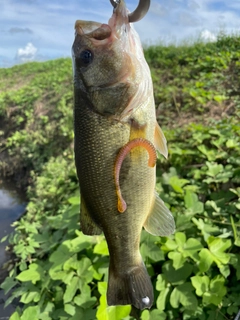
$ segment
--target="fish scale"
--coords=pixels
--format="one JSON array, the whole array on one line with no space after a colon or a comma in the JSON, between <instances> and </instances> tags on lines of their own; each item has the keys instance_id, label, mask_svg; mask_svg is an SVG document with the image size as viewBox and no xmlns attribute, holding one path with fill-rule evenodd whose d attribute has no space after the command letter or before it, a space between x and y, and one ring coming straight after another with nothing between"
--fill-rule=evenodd
<instances>
[{"instance_id":1,"label":"fish scale","mask_svg":"<svg viewBox=\"0 0 240 320\"><path fill-rule=\"evenodd\" d=\"M155 182L155 169L147 167L148 159L147 151L136 148L132 153L138 154L137 159L134 155L131 161L131 154L125 159L121 169L120 184L122 192L128 204L128 209L124 214L120 214L117 209L117 199L113 177L114 169L114 164L117 153L122 146L128 142L130 134L130 124L125 125L114 122L109 127L109 121L97 114L93 114L86 108L75 109L75 119L81 119L79 124L75 121L75 133L76 137L81 137L81 139L77 139L75 146L75 154L78 173L81 184L81 193L92 212L98 212L98 216L94 216L94 220L100 225L104 225L104 218L107 212L111 212L106 222L107 226L113 224L117 223L118 225L123 223L125 230L128 224L131 226L139 220L140 226L137 228L141 230L143 223L148 213L149 201L153 196L152 190ZM129 181L135 186L129 195ZM136 213L143 211L145 208L145 216ZM138 162L134 167L135 157ZM111 144L105 142L111 139ZM133 221L126 220L126 216ZM132 209L135 214L129 213ZM150 183L146 184L147 179ZM89 117L86 116L88 112Z\"/></svg>"}]
</instances>

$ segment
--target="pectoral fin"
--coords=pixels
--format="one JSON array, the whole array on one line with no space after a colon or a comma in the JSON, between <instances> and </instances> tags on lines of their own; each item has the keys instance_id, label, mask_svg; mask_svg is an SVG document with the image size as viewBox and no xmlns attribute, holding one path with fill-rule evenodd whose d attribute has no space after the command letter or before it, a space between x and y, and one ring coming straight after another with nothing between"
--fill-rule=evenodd
<instances>
[{"instance_id":1,"label":"pectoral fin","mask_svg":"<svg viewBox=\"0 0 240 320\"><path fill-rule=\"evenodd\" d=\"M156 149L167 159L168 156L167 141L162 130L157 122L156 121L155 134L154 140Z\"/></svg>"},{"instance_id":2,"label":"pectoral fin","mask_svg":"<svg viewBox=\"0 0 240 320\"><path fill-rule=\"evenodd\" d=\"M152 207L152 209L144 224L144 226L145 230L151 234L158 236L167 236L171 234L175 231L175 224L174 219L171 213L164 203L157 194L156 192L155 194L155 198Z\"/></svg>"},{"instance_id":3,"label":"pectoral fin","mask_svg":"<svg viewBox=\"0 0 240 320\"><path fill-rule=\"evenodd\" d=\"M98 235L102 233L102 231L92 219L89 213L89 211L84 200L83 196L81 194L81 200L80 219L80 225L82 232L86 235Z\"/></svg>"}]
</instances>

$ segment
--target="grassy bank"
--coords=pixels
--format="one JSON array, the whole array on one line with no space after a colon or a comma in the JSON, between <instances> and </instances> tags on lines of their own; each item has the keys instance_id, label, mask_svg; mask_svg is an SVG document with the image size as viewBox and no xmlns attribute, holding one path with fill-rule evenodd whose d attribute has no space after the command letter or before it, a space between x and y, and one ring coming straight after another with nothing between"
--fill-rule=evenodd
<instances>
[{"instance_id":1,"label":"grassy bank","mask_svg":"<svg viewBox=\"0 0 240 320\"><path fill-rule=\"evenodd\" d=\"M167 137L169 149L169 160L159 159L157 166L157 190L175 216L177 232L169 238L153 237L142 231L141 252L152 279L155 291L155 304L151 311L146 310L139 314L141 320L184 319L213 320L233 319L240 308L239 294L240 290L240 213L239 190L240 174L239 127L240 87L240 37L221 37L214 43L204 44L200 43L187 47L149 47L145 53L152 72L158 119ZM7 291L14 288L12 299L18 296L25 307L12 314L11 320L24 319L87 319L110 320L132 319L130 306L106 308L106 288L108 260L108 250L103 236L87 237L81 233L79 223L79 199L77 182L73 159L72 90L71 59L61 59L42 63L31 63L7 69L0 69L0 173L16 180L19 187L27 189L29 202L26 215L15 224L16 230L9 240L16 257L16 261L8 263L9 276L1 286Z\"/></svg>"}]
</instances>

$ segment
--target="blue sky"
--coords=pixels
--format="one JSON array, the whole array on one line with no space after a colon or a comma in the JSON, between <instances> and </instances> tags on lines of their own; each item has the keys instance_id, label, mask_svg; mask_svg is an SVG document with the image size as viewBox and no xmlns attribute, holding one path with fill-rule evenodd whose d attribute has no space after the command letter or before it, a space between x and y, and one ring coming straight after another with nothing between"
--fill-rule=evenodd
<instances>
[{"instance_id":1,"label":"blue sky","mask_svg":"<svg viewBox=\"0 0 240 320\"><path fill-rule=\"evenodd\" d=\"M43 0L0 0L0 67L5 67L24 62L36 60L40 61L62 57L67 57L71 56L71 48L74 37L74 24L76 19L96 21L106 23L112 14L112 7L109 0L53 0L49 1ZM142 21L135 23L135 27L139 34L144 45L154 44L159 42L170 43L179 43L183 40L188 39L192 40L200 37L213 41L221 29L228 33L239 33L240 27L240 0L151 0L151 6L149 11ZM134 10L139 0L125 0L130 11Z\"/></svg>"}]
</instances>

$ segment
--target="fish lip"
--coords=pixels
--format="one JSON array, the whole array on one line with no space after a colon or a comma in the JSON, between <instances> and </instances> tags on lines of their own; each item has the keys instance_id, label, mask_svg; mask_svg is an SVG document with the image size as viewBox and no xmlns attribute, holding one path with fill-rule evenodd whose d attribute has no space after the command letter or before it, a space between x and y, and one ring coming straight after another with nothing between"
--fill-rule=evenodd
<instances>
[{"instance_id":1,"label":"fish lip","mask_svg":"<svg viewBox=\"0 0 240 320\"><path fill-rule=\"evenodd\" d=\"M125 2L122 0L120 2L114 10L112 15L108 22L108 24L111 28L112 30L118 38L122 35L122 27L124 32L125 31L126 31L125 27L130 26L129 19L129 11L126 6Z\"/></svg>"},{"instance_id":2,"label":"fish lip","mask_svg":"<svg viewBox=\"0 0 240 320\"><path fill-rule=\"evenodd\" d=\"M75 23L75 28L76 34L81 35L86 35L93 32L95 30L99 28L102 24L99 22L89 21L81 20L77 20Z\"/></svg>"}]
</instances>

